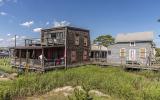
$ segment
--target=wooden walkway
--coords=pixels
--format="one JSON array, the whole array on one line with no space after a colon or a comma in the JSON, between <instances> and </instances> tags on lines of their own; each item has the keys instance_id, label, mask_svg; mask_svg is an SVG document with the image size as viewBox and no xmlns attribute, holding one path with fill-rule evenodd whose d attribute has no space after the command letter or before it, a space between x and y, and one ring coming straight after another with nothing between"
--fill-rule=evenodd
<instances>
[{"instance_id":1,"label":"wooden walkway","mask_svg":"<svg viewBox=\"0 0 160 100\"><path fill-rule=\"evenodd\" d=\"M147 70L160 71L160 65L154 65L148 66L144 65L130 64L125 64L113 63L99 62L92 62L92 64L103 66L105 67L106 66L110 66L121 67L125 69L132 69L143 70Z\"/></svg>"}]
</instances>

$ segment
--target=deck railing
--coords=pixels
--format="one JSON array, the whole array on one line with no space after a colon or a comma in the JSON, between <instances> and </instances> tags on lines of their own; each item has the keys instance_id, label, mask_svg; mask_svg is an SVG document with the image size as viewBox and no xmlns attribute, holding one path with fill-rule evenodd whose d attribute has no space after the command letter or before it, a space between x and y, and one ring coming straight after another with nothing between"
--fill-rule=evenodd
<instances>
[{"instance_id":1,"label":"deck railing","mask_svg":"<svg viewBox=\"0 0 160 100\"><path fill-rule=\"evenodd\" d=\"M39 46L41 44L41 40L38 38L33 38L31 39L25 39L25 46L31 46L35 45Z\"/></svg>"},{"instance_id":2,"label":"deck railing","mask_svg":"<svg viewBox=\"0 0 160 100\"><path fill-rule=\"evenodd\" d=\"M42 66L43 64L42 65L43 62L39 59L28 59L28 60L24 58L19 59L21 58L12 58L11 61L11 65L15 67L20 67L24 68L28 67L30 69L36 68L34 69L39 68L43 69L44 67L44 69L47 68L53 68L59 66L65 66L64 61L64 59L48 59L44 60L44 66Z\"/></svg>"},{"instance_id":3,"label":"deck railing","mask_svg":"<svg viewBox=\"0 0 160 100\"><path fill-rule=\"evenodd\" d=\"M65 43L65 39L63 38L55 38L57 39L53 38L45 38L41 39L37 38L33 38L31 39L25 39L25 46L40 46L43 45L48 46L52 45L50 46L57 45L64 45Z\"/></svg>"},{"instance_id":4,"label":"deck railing","mask_svg":"<svg viewBox=\"0 0 160 100\"><path fill-rule=\"evenodd\" d=\"M49 38L45 38L43 39L45 40L41 41L41 45L48 45L46 46L53 45L64 45L65 43L65 39L61 38L59 39Z\"/></svg>"}]
</instances>

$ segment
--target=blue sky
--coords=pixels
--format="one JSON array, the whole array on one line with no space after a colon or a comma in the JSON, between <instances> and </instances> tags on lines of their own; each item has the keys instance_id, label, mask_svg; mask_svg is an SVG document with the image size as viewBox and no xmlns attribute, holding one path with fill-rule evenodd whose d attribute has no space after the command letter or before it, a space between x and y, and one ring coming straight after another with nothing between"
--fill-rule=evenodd
<instances>
[{"instance_id":1,"label":"blue sky","mask_svg":"<svg viewBox=\"0 0 160 100\"><path fill-rule=\"evenodd\" d=\"M119 33L143 32L146 31L155 31L155 41L158 47L160 42L160 37L157 36L160 34L160 25L157 21L160 17L160 0L0 0L0 46L8 46L13 45L14 38L15 33L19 41L21 41L25 38L31 38L40 37L40 33L37 31L41 28L48 28L53 27L60 24L70 24L70 25L89 29L92 40L98 36L102 34L109 34L115 36Z\"/></svg>"}]
</instances>

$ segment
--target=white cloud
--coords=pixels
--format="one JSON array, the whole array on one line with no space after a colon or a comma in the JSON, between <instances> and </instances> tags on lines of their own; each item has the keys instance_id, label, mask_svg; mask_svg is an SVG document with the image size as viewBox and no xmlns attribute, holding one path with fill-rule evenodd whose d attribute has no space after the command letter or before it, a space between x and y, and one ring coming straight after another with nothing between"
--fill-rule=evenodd
<instances>
[{"instance_id":1,"label":"white cloud","mask_svg":"<svg viewBox=\"0 0 160 100\"><path fill-rule=\"evenodd\" d=\"M19 25L21 25L27 27L31 27L34 23L34 21L29 21L25 22Z\"/></svg>"},{"instance_id":2,"label":"white cloud","mask_svg":"<svg viewBox=\"0 0 160 100\"><path fill-rule=\"evenodd\" d=\"M7 15L7 13L5 12L0 12L0 15L3 16Z\"/></svg>"},{"instance_id":3,"label":"white cloud","mask_svg":"<svg viewBox=\"0 0 160 100\"><path fill-rule=\"evenodd\" d=\"M0 38L0 47L13 47L15 45L14 42L15 44L14 40L15 42L15 37L13 36L14 37L9 37L2 39L4 38ZM16 38L16 42L17 46L22 46L23 45L24 47L24 40L28 37L24 35L21 36L17 35Z\"/></svg>"},{"instance_id":4,"label":"white cloud","mask_svg":"<svg viewBox=\"0 0 160 100\"><path fill-rule=\"evenodd\" d=\"M37 28L33 29L33 32L41 32L41 29L43 28Z\"/></svg>"},{"instance_id":5,"label":"white cloud","mask_svg":"<svg viewBox=\"0 0 160 100\"><path fill-rule=\"evenodd\" d=\"M5 39L0 38L0 41L3 41Z\"/></svg>"},{"instance_id":6,"label":"white cloud","mask_svg":"<svg viewBox=\"0 0 160 100\"><path fill-rule=\"evenodd\" d=\"M68 26L70 25L70 22L63 20L65 21L59 21L61 22L55 21L54 22L54 27L55 27Z\"/></svg>"},{"instance_id":7,"label":"white cloud","mask_svg":"<svg viewBox=\"0 0 160 100\"><path fill-rule=\"evenodd\" d=\"M20 35L19 40L24 40L28 37L24 36L21 36Z\"/></svg>"},{"instance_id":8,"label":"white cloud","mask_svg":"<svg viewBox=\"0 0 160 100\"><path fill-rule=\"evenodd\" d=\"M12 34L7 34L7 36L10 36Z\"/></svg>"},{"instance_id":9,"label":"white cloud","mask_svg":"<svg viewBox=\"0 0 160 100\"><path fill-rule=\"evenodd\" d=\"M17 3L19 1L17 0L0 0L0 6L2 6L6 3L8 2Z\"/></svg>"},{"instance_id":10,"label":"white cloud","mask_svg":"<svg viewBox=\"0 0 160 100\"><path fill-rule=\"evenodd\" d=\"M50 24L49 20L47 23L46 21L46 25L49 25Z\"/></svg>"},{"instance_id":11,"label":"white cloud","mask_svg":"<svg viewBox=\"0 0 160 100\"><path fill-rule=\"evenodd\" d=\"M0 0L0 4L1 3L5 0Z\"/></svg>"}]
</instances>

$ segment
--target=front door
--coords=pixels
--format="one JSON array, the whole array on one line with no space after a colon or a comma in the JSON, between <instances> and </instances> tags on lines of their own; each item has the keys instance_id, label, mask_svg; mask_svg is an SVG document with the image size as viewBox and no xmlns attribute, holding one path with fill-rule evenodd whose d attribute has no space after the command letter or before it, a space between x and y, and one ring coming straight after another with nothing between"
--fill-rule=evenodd
<instances>
[{"instance_id":1,"label":"front door","mask_svg":"<svg viewBox=\"0 0 160 100\"><path fill-rule=\"evenodd\" d=\"M134 49L130 49L129 52L129 60L134 61L136 60L136 50Z\"/></svg>"}]
</instances>

